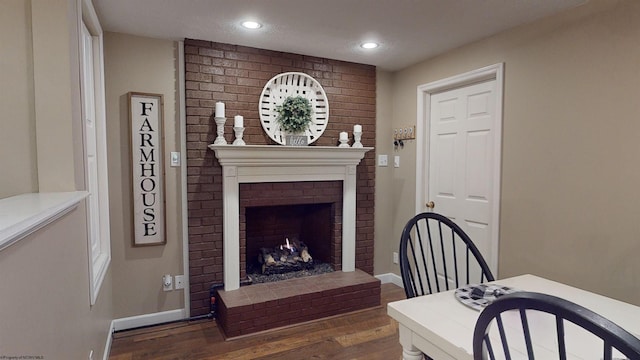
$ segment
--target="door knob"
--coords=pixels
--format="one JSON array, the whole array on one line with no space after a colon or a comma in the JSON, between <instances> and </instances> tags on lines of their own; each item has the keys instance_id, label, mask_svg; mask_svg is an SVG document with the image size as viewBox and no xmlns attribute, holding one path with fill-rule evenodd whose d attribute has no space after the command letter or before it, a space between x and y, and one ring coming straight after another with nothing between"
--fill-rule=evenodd
<instances>
[{"instance_id":1,"label":"door knob","mask_svg":"<svg viewBox=\"0 0 640 360\"><path fill-rule=\"evenodd\" d=\"M432 201L430 201L426 203L426 207L432 210L435 208L435 203Z\"/></svg>"}]
</instances>

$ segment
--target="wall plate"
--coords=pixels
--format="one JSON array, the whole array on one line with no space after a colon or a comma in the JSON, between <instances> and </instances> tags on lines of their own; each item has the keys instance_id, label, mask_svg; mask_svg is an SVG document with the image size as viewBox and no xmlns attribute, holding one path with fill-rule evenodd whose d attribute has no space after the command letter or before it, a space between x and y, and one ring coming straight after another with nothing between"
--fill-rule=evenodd
<instances>
[{"instance_id":1,"label":"wall plate","mask_svg":"<svg viewBox=\"0 0 640 360\"><path fill-rule=\"evenodd\" d=\"M388 156L386 155L378 155L378 166L380 167L384 167L388 166Z\"/></svg>"},{"instance_id":2,"label":"wall plate","mask_svg":"<svg viewBox=\"0 0 640 360\"><path fill-rule=\"evenodd\" d=\"M176 167L180 166L180 152L171 152L170 155L170 166L172 167Z\"/></svg>"}]
</instances>

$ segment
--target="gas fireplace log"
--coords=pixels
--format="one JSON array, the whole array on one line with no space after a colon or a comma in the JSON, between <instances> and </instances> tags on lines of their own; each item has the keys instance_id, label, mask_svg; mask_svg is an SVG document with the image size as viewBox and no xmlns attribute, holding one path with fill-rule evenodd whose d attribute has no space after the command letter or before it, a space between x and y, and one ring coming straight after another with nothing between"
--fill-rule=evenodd
<instances>
[{"instance_id":1,"label":"gas fireplace log","mask_svg":"<svg viewBox=\"0 0 640 360\"><path fill-rule=\"evenodd\" d=\"M262 266L262 273L267 275L276 274L280 274L293 271L297 271L307 269L311 269L314 267L313 260L306 245L300 242L295 241L288 244L289 248L283 246L274 248L261 248L258 256L258 260Z\"/></svg>"},{"instance_id":2,"label":"gas fireplace log","mask_svg":"<svg viewBox=\"0 0 640 360\"><path fill-rule=\"evenodd\" d=\"M288 262L280 263L275 264L277 265L268 266L265 264L262 265L262 274L267 275L282 274L294 271L307 270L313 269L314 266L312 261L306 263L302 262L292 263Z\"/></svg>"},{"instance_id":3,"label":"gas fireplace log","mask_svg":"<svg viewBox=\"0 0 640 360\"><path fill-rule=\"evenodd\" d=\"M303 249L301 252L301 258L303 262L307 263L313 260L307 249Z\"/></svg>"},{"instance_id":4,"label":"gas fireplace log","mask_svg":"<svg viewBox=\"0 0 640 360\"><path fill-rule=\"evenodd\" d=\"M274 265L277 263L271 254L266 254L266 256L264 255L261 255L260 258L260 263L264 263L268 266ZM264 262L263 260L263 256L264 256Z\"/></svg>"}]
</instances>

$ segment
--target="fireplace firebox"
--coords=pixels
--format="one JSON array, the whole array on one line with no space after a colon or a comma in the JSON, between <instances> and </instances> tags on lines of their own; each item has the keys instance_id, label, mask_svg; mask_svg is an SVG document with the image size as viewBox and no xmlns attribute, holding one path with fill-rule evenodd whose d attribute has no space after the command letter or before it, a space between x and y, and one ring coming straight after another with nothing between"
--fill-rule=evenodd
<instances>
[{"instance_id":1,"label":"fireplace firebox","mask_svg":"<svg viewBox=\"0 0 640 360\"><path fill-rule=\"evenodd\" d=\"M253 207L249 207L245 209L246 229L246 265L248 274L257 273L279 273L311 268L314 263L330 263L332 251L335 247L334 235L335 207L334 203L323 203L319 204L309 204ZM280 257L286 257L288 261L280 261ZM272 266L276 262L278 266Z\"/></svg>"},{"instance_id":2,"label":"fireplace firebox","mask_svg":"<svg viewBox=\"0 0 640 360\"><path fill-rule=\"evenodd\" d=\"M328 264L332 270L341 270L342 216L341 206L342 200L342 181L310 181L304 182L267 183L240 184L240 243L241 251L244 255L241 261L241 274L243 278L250 274L257 274L262 266L258 261L263 248L273 248L284 244L286 240L303 242L310 251L315 263Z\"/></svg>"}]
</instances>

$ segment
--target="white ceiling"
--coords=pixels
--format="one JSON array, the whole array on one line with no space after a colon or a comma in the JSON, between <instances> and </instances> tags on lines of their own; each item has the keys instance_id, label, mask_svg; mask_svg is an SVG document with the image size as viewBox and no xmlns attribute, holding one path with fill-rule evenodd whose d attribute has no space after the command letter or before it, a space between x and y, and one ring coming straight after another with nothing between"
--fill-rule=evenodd
<instances>
[{"instance_id":1,"label":"white ceiling","mask_svg":"<svg viewBox=\"0 0 640 360\"><path fill-rule=\"evenodd\" d=\"M385 70L398 70L446 51L515 26L529 22L584 3L589 0L92 0L104 30L164 39L181 40L185 38L213 41L374 65ZM250 31L240 27L240 22L248 18L265 24L261 29ZM376 41L382 45L373 50L362 50L359 46L363 41Z\"/></svg>"}]
</instances>

